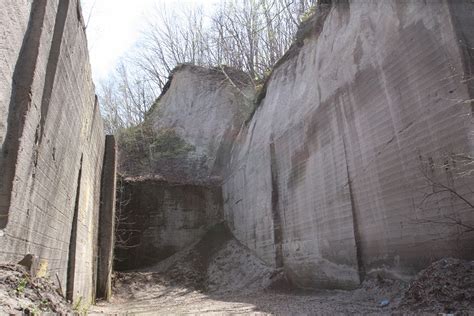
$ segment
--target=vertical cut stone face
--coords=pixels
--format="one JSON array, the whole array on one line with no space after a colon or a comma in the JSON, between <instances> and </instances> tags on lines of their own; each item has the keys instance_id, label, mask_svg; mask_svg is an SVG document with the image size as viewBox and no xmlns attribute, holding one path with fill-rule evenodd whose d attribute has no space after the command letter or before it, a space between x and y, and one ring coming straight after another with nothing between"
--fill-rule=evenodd
<instances>
[{"instance_id":1,"label":"vertical cut stone face","mask_svg":"<svg viewBox=\"0 0 474 316\"><path fill-rule=\"evenodd\" d=\"M128 178L119 181L119 198L117 206L118 226L115 249L115 268L119 270L135 269L150 266L199 240L208 228L222 221L222 193L220 187L210 187L193 185L173 184L168 182L151 179L140 180Z\"/></svg>"},{"instance_id":2,"label":"vertical cut stone face","mask_svg":"<svg viewBox=\"0 0 474 316\"><path fill-rule=\"evenodd\" d=\"M474 213L468 204L453 195L437 194L426 204L425 195L436 190L436 182L448 185L472 203L474 198L467 185L473 185L472 177L458 177L465 167L458 157L464 155L473 156L471 107L472 89L472 53L468 46L472 41L474 20L465 17L474 11L474 3L467 1L336 1L330 6L320 6L319 16L307 24L299 46L295 47L279 62L266 86L266 94L249 124L242 130L235 144L223 186L225 216L237 237L269 263L275 264L278 246L282 248L283 266L293 281L303 287L355 287L366 274L385 272L398 277L409 277L436 258L448 256L472 258L474 241L473 234L462 233L461 226L449 225L449 217L473 225ZM278 209L281 228L275 227L272 200L272 174L278 174ZM274 160L270 156L270 143L274 145ZM448 221L444 224L434 224L441 220ZM281 236L276 239L275 228Z\"/></svg>"},{"instance_id":3,"label":"vertical cut stone face","mask_svg":"<svg viewBox=\"0 0 474 316\"><path fill-rule=\"evenodd\" d=\"M95 100L88 55L87 44L78 0L45 1L3 1L0 5L0 76L6 78L0 89L0 136L2 147L2 154L0 158L1 190L0 200L1 214L6 216L2 226L3 233L0 239L0 261L16 262L29 252L48 262L48 274L54 278L57 273L65 293L68 276L70 242L75 239L75 258L74 277L73 298L87 304L91 302L95 290L94 278L96 258L97 231L101 173L104 147L104 133L98 105ZM71 238L75 208L77 212L76 238Z\"/></svg>"}]
</instances>

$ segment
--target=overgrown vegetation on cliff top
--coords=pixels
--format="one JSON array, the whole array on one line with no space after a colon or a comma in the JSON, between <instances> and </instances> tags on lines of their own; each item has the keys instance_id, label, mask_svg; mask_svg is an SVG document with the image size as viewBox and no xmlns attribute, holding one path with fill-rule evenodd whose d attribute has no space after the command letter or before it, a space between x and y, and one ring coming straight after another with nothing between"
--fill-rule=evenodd
<instances>
[{"instance_id":1,"label":"overgrown vegetation on cliff top","mask_svg":"<svg viewBox=\"0 0 474 316\"><path fill-rule=\"evenodd\" d=\"M174 129L168 128L162 129L155 131L148 123L144 123L127 129L122 129L118 134L118 141L121 151L125 152L130 158L135 159L144 164L148 163L151 161L167 158L184 157L190 152L194 150L193 146L189 144L178 135Z\"/></svg>"},{"instance_id":2,"label":"overgrown vegetation on cliff top","mask_svg":"<svg viewBox=\"0 0 474 316\"><path fill-rule=\"evenodd\" d=\"M299 24L309 16L314 10L317 0L237 0L233 1L223 0L210 12L205 11L203 7L191 6L171 10L165 5L159 6L156 11L151 13L149 18L150 22L135 50L131 51L108 81L100 83L98 92L107 132L114 133L120 129L138 125L145 119L146 114L167 82L169 74L177 65L186 63L210 67L219 67L224 65L244 71L253 85L258 85L270 72L272 68L294 41Z\"/></svg>"}]
</instances>

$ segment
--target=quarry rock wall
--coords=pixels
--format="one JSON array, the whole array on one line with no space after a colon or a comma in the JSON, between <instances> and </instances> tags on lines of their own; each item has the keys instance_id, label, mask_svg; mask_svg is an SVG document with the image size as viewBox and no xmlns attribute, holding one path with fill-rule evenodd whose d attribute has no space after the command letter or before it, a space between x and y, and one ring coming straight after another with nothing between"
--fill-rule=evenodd
<instances>
[{"instance_id":1,"label":"quarry rock wall","mask_svg":"<svg viewBox=\"0 0 474 316\"><path fill-rule=\"evenodd\" d=\"M283 268L294 283L302 287L356 287L365 276L380 273L402 278L409 277L437 258L449 256L474 258L474 235L455 223L474 224L472 179L466 172L473 153L472 134L473 65L474 9L473 1L405 1L347 0L343 1L322 1L312 19L304 24L295 44L276 66L263 91L255 114L236 139L223 183L224 215L236 237L268 263Z\"/></svg>"},{"instance_id":2,"label":"quarry rock wall","mask_svg":"<svg viewBox=\"0 0 474 316\"><path fill-rule=\"evenodd\" d=\"M206 232L208 228L223 220L223 205L221 187L202 186L185 184L172 184L163 180L126 178L119 180L119 193L117 209L117 223L118 227L115 254L115 268L119 270L126 270L147 267L181 250L199 240Z\"/></svg>"},{"instance_id":3,"label":"quarry rock wall","mask_svg":"<svg viewBox=\"0 0 474 316\"><path fill-rule=\"evenodd\" d=\"M239 70L226 67L209 69L184 63L174 69L162 93L149 112L144 124L135 129L140 129L139 142L147 144L146 148L141 148L135 153L137 138L133 137L133 130L129 130L121 138L124 144L121 146L119 171L128 176L136 176L152 174L162 176L165 180L176 183L196 183L207 184L219 182L222 169L228 160L233 140L251 111L254 89L247 75ZM146 135L142 138L143 130ZM131 139L127 143L127 137Z\"/></svg>"},{"instance_id":4,"label":"quarry rock wall","mask_svg":"<svg viewBox=\"0 0 474 316\"><path fill-rule=\"evenodd\" d=\"M166 85L141 125L124 130L119 135L119 171L124 178L120 183L117 203L118 213L118 232L115 250L116 255L115 266L117 270L125 270L141 268L152 265L200 239L209 227L223 220L223 209L222 192L220 186L223 170L230 158L230 150L234 140L251 111L254 94L254 88L248 76L241 71L227 67L207 68L186 64L176 66L172 72Z\"/></svg>"},{"instance_id":5,"label":"quarry rock wall","mask_svg":"<svg viewBox=\"0 0 474 316\"><path fill-rule=\"evenodd\" d=\"M0 3L0 76L2 83L0 87L0 144L2 148L0 159L0 262L17 262L27 254L38 256L49 275L55 281L59 279L62 290L69 298L87 305L94 299L97 266L97 243L100 190L105 138L99 108L95 96L91 75L84 24L82 20L79 0L53 0L47 1L7 0Z\"/></svg>"}]
</instances>

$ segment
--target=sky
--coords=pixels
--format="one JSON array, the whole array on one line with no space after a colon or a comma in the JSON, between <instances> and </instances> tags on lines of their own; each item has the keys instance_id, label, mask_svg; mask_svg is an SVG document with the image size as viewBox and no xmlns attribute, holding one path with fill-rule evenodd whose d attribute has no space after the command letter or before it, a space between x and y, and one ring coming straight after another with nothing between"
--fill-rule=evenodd
<instances>
[{"instance_id":1,"label":"sky","mask_svg":"<svg viewBox=\"0 0 474 316\"><path fill-rule=\"evenodd\" d=\"M136 43L140 36L143 30L145 30L151 13L164 3L169 9L178 8L184 6L201 5L207 10L211 10L213 5L220 0L81 0L88 41L93 78L96 83L106 79L116 67L120 58L126 54Z\"/></svg>"}]
</instances>

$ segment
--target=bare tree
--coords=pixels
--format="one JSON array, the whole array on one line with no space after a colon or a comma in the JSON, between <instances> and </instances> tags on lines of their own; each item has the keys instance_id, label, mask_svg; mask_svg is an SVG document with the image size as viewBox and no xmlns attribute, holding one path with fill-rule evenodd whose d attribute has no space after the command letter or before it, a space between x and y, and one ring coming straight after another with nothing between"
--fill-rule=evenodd
<instances>
[{"instance_id":1,"label":"bare tree","mask_svg":"<svg viewBox=\"0 0 474 316\"><path fill-rule=\"evenodd\" d=\"M134 74L129 69L123 61L119 65L111 78L106 81L100 83L98 92L105 124L106 132L114 134L120 129L138 125L144 120L146 114L156 98L157 94L154 84L146 77Z\"/></svg>"},{"instance_id":2,"label":"bare tree","mask_svg":"<svg viewBox=\"0 0 474 316\"><path fill-rule=\"evenodd\" d=\"M440 164L436 164L432 158L425 158L420 156L420 172L422 176L423 184L421 189L423 196L417 208L424 213L437 208L445 208L449 205L453 204L460 208L465 208L467 212L471 212L474 216L474 191L471 187L470 184L474 175L474 157L462 154L453 154L444 158L444 162ZM451 212L444 211L442 215L433 217L427 216L416 220L417 223L440 225L446 227L457 227L460 235L474 232L474 223L466 221ZM445 176L440 176L440 174L445 174Z\"/></svg>"},{"instance_id":3,"label":"bare tree","mask_svg":"<svg viewBox=\"0 0 474 316\"><path fill-rule=\"evenodd\" d=\"M179 64L187 63L224 69L224 65L245 71L253 82L257 82L266 77L272 67L291 45L302 15L316 5L316 0L223 0L210 14L206 14L201 6L194 6L170 9L163 3L150 16L148 26L138 44L128 57L124 59L110 79L99 86L99 97L102 105L107 131L113 133L120 129L138 125L144 120L146 114L159 92L165 85L172 70Z\"/></svg>"},{"instance_id":4,"label":"bare tree","mask_svg":"<svg viewBox=\"0 0 474 316\"><path fill-rule=\"evenodd\" d=\"M227 0L221 2L210 16L204 14L202 7L192 7L170 10L165 6L157 8L150 18L149 26L145 32L135 59L137 65L148 75L153 77L155 82L160 88L164 86L169 73L177 64L186 63L207 66L217 66L222 64L243 70L249 74L252 79L261 79L283 54L291 44L302 14L316 4L316 0L280 0L276 1L262 0L245 0L231 1Z\"/></svg>"},{"instance_id":5,"label":"bare tree","mask_svg":"<svg viewBox=\"0 0 474 316\"><path fill-rule=\"evenodd\" d=\"M117 250L123 250L127 251L129 249L135 248L141 245L137 236L141 232L134 228L136 223L132 219L127 208L131 200L130 195L126 191L123 178L119 177L117 181L117 199L116 203L115 226L115 241L114 248ZM121 262L123 258L117 257L114 259Z\"/></svg>"}]
</instances>

